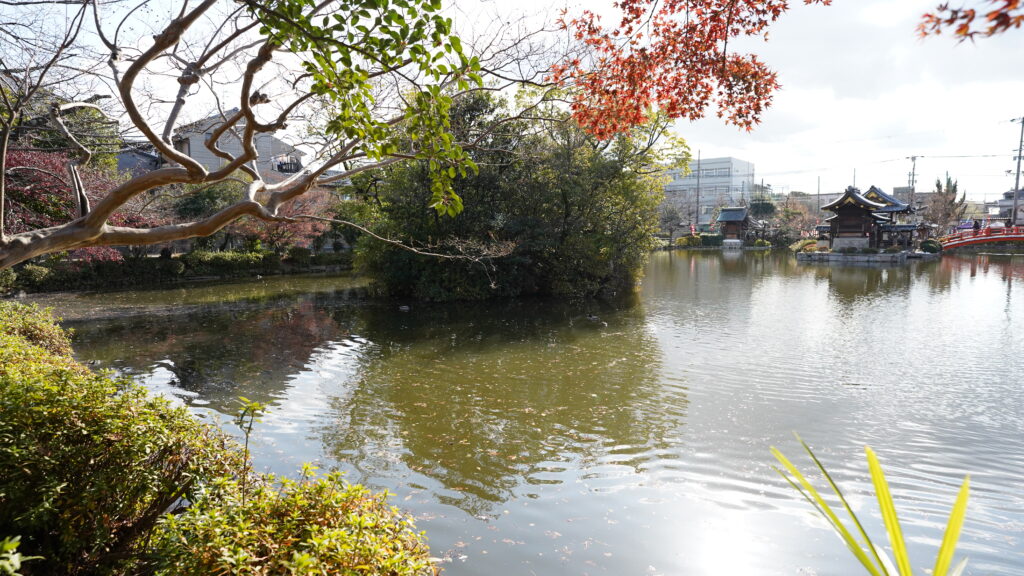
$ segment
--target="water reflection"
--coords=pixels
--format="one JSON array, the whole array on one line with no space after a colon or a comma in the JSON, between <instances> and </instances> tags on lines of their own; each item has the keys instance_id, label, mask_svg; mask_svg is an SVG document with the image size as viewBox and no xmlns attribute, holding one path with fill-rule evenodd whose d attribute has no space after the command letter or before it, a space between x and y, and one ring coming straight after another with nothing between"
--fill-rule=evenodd
<instances>
[{"instance_id":1,"label":"water reflection","mask_svg":"<svg viewBox=\"0 0 1024 576\"><path fill-rule=\"evenodd\" d=\"M252 400L271 404L286 393L289 377L305 368L315 349L330 342L349 338L355 320L351 307L332 317L325 305L337 306L338 296L308 295L294 300L274 300L232 309L208 310L177 315L164 314L141 318L136 316L120 317L103 322L71 322L67 325L76 331L75 346L77 354L101 366L144 379L158 376L189 403L199 403L220 413L231 414L237 408L237 396L244 395Z\"/></svg>"},{"instance_id":2,"label":"water reflection","mask_svg":"<svg viewBox=\"0 0 1024 576\"><path fill-rule=\"evenodd\" d=\"M653 254L639 301L576 305L539 300L444 307L363 301L350 280L313 279L233 288L203 290L70 298L67 306L109 318L75 323L79 356L132 374L208 416L230 415L240 394L272 405L258 429L257 465L288 474L302 461L319 460L377 488L387 488L418 517L450 574L579 574L854 573L855 562L770 468L769 444L795 449L790 433L797 429L816 446L859 510L880 527L863 466L862 445L874 445L887 468L915 558L931 557L962 474L972 472L972 501L960 548L978 573L1015 573L1024 562L1019 553L1024 530L1024 392L1018 382L1024 370L1024 259L997 255L957 256L895 268L806 266L787 255L736 251Z\"/></svg>"},{"instance_id":3,"label":"water reflection","mask_svg":"<svg viewBox=\"0 0 1024 576\"><path fill-rule=\"evenodd\" d=\"M673 450L687 403L684 389L659 387L656 376L660 352L647 332L639 307L604 308L591 319L574 307L550 302L533 301L486 307L430 308L401 315L371 312L365 316L366 327L381 351L366 362L351 396L332 400L333 424L323 430L324 445L335 460L352 463L366 479L381 475L399 457L403 466L421 474L420 482L430 482L440 502L457 507L476 517L491 516L522 487L521 497L537 498L539 493L534 487L565 482L570 469L617 470L637 481L649 472L653 454Z\"/></svg>"}]
</instances>

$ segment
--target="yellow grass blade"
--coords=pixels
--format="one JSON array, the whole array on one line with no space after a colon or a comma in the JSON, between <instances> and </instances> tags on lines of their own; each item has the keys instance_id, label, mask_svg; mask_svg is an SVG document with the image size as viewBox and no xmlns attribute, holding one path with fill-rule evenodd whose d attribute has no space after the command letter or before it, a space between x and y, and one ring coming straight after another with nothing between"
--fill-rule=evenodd
<instances>
[{"instance_id":1,"label":"yellow grass blade","mask_svg":"<svg viewBox=\"0 0 1024 576\"><path fill-rule=\"evenodd\" d=\"M957 541L959 537L964 520L969 496L969 486L970 478L968 474L965 478L951 512L950 516L933 572L933 576L945 576L952 561Z\"/></svg>"},{"instance_id":2,"label":"yellow grass blade","mask_svg":"<svg viewBox=\"0 0 1024 576\"><path fill-rule=\"evenodd\" d=\"M796 467L775 447L770 447L771 452L776 458L789 472L802 488L802 492L807 499L811 501L826 518L837 532L851 551L872 576L886 576L886 573L880 572L878 567L874 565L861 546L842 523L825 500ZM779 471L792 484L797 485L780 471Z\"/></svg>"},{"instance_id":3,"label":"yellow grass blade","mask_svg":"<svg viewBox=\"0 0 1024 576\"><path fill-rule=\"evenodd\" d=\"M882 515L889 537L895 559L900 571L901 576L913 576L907 551L890 491L877 457L870 447L865 447L871 476Z\"/></svg>"},{"instance_id":4,"label":"yellow grass blade","mask_svg":"<svg viewBox=\"0 0 1024 576\"><path fill-rule=\"evenodd\" d=\"M859 532L867 548L871 551L882 570L887 576L896 570L890 570L891 564L885 556L883 551L880 555L880 548L872 542L866 531L839 488L823 465L813 452L809 446L798 434L794 433L794 435L810 456L843 505Z\"/></svg>"}]
</instances>

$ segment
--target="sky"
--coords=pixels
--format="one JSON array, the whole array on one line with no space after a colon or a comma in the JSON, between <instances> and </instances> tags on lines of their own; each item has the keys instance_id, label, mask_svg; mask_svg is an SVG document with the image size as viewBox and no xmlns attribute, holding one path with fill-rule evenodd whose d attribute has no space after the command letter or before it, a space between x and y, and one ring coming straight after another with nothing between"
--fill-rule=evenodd
<instances>
[{"instance_id":1,"label":"sky","mask_svg":"<svg viewBox=\"0 0 1024 576\"><path fill-rule=\"evenodd\" d=\"M712 113L703 121L678 121L673 130L688 141L694 157L732 156L755 163L755 181L771 184L776 192L817 192L819 176L822 192L837 192L854 183L863 190L873 184L885 190L907 185L915 155L917 191L930 191L948 173L971 200L994 200L1013 188L1021 126L1010 121L1024 115L1024 72L1014 67L1024 62L1024 29L988 39L959 43L950 34L920 39L915 30L922 14L933 9L941 0L834 0L832 6L806 6L799 0L791 0L791 10L771 28L769 42L749 42L745 49L756 53L778 72L782 86L759 126L750 133L725 124ZM593 8L593 2L579 2L569 9Z\"/></svg>"},{"instance_id":2,"label":"sky","mask_svg":"<svg viewBox=\"0 0 1024 576\"><path fill-rule=\"evenodd\" d=\"M831 7L797 5L774 26L768 43L754 48L779 72L782 87L760 125L751 134L725 125L716 118L678 123L675 128L702 157L733 156L753 162L757 173L778 192L817 192L819 176L822 192L837 192L854 183L863 190L873 184L885 190L908 185L910 172L915 169L918 191L934 190L936 179L950 175L972 200L994 200L1013 188L1021 126L1010 121L1024 115L1024 73L1014 66L1024 62L1024 31L960 44L950 35L921 39L914 31L922 13L934 8L938 0L836 0ZM918 156L915 168L910 156Z\"/></svg>"},{"instance_id":3,"label":"sky","mask_svg":"<svg viewBox=\"0 0 1024 576\"><path fill-rule=\"evenodd\" d=\"M1015 158L1022 127L1010 120L1024 116L1024 72L1014 67L1024 61L1024 30L1012 31L997 37L959 43L951 34L920 39L915 30L923 13L932 9L943 0L833 0L832 6L805 6L801 0L790 0L791 8L771 29L769 41L753 40L733 43L736 49L755 52L778 72L782 86L760 124L751 133L725 124L712 113L698 122L678 121L673 130L688 142L694 157L734 156L755 164L755 181L771 185L776 192L817 192L819 179L822 193L839 192L852 183L863 189L875 185L887 191L907 185L913 167L918 191L934 190L936 178L952 177L973 201L992 201L1014 187ZM513 16L518 12L551 25L566 1L570 15L585 8L607 13L611 0L449 0L453 18L467 18L478 33L486 34L495 13Z\"/></svg>"}]
</instances>

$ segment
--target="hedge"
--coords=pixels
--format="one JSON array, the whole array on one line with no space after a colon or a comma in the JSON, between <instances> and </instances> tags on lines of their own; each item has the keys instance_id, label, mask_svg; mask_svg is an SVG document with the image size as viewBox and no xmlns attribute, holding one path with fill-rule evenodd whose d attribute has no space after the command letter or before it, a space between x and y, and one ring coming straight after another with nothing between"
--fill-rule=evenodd
<instances>
[{"instance_id":1,"label":"hedge","mask_svg":"<svg viewBox=\"0 0 1024 576\"><path fill-rule=\"evenodd\" d=\"M425 543L407 518L361 487L348 485L336 474L292 482L254 473L245 453L219 429L199 422L184 407L174 407L130 381L92 372L71 358L68 337L45 311L9 302L0 303L0 472L0 539L20 537L19 553L30 559L21 566L22 574L121 575L148 573L168 576L208 574L392 574L405 576L434 574Z\"/></svg>"}]
</instances>

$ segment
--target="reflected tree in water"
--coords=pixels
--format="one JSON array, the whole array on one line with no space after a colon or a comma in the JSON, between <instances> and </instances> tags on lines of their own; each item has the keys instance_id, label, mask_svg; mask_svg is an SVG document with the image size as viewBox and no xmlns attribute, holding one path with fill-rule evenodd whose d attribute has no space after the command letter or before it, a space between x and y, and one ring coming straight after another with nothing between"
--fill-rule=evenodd
<instances>
[{"instance_id":1,"label":"reflected tree in water","mask_svg":"<svg viewBox=\"0 0 1024 576\"><path fill-rule=\"evenodd\" d=\"M438 500L478 517L495 514L495 507L524 491L530 498L532 485L563 483L566 469L618 466L642 477L651 452L665 449L677 435L688 404L684 391L667 389L658 383L659 350L639 308L582 312L567 305L509 302L504 310L484 313L484 307L439 308L399 317L389 313L367 315L367 331L380 345L380 356L367 362L350 396L333 400L334 423L322 432L327 454L356 468L362 482L393 474L395 469L407 468L423 476Z\"/></svg>"}]
</instances>

